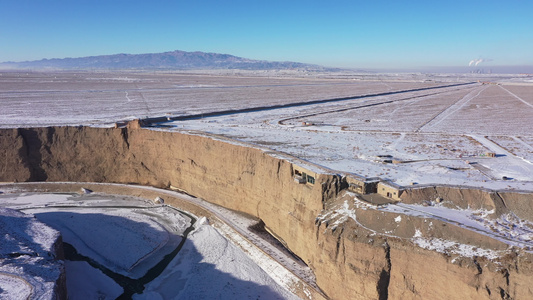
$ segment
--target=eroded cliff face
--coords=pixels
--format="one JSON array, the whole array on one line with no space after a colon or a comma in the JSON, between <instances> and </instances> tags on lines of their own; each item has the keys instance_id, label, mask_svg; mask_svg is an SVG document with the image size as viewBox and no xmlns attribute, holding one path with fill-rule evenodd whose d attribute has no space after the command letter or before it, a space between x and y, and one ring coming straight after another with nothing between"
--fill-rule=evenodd
<instances>
[{"instance_id":1,"label":"eroded cliff face","mask_svg":"<svg viewBox=\"0 0 533 300\"><path fill-rule=\"evenodd\" d=\"M471 188L451 186L437 186L435 187L414 187L405 190L400 197L403 203L420 203L427 200L433 200L437 198L448 201L452 204L459 208L466 209L466 208L477 209L495 210L495 215L497 216L511 212L522 219L533 221L533 196L531 193L510 191L500 192Z\"/></svg>"},{"instance_id":2,"label":"eroded cliff face","mask_svg":"<svg viewBox=\"0 0 533 300\"><path fill-rule=\"evenodd\" d=\"M433 235L454 235L469 239L467 230L447 226L446 230L427 227L424 220L414 218L397 229L397 236L392 236L385 231L371 230L369 223L384 228L397 216L376 213L369 210L358 212L357 220L346 218L333 223L331 218L319 217L336 210L342 202L342 180L338 175L320 174L314 184L297 184L293 178L294 164L260 150L202 136L144 129L118 128L114 129L71 127L40 128L0 130L0 181L79 181L132 183L162 187L176 187L211 202L258 217L299 256L314 270L318 284L331 299L462 299L466 298L491 299L513 298L524 299L533 298L531 255L517 250L497 262L480 259L455 257L418 247L410 240L416 228ZM510 199L515 196L495 198L487 193L472 196L472 202L484 206L497 206L498 199ZM407 202L425 198L432 199L438 195L429 190L407 192L403 196ZM449 191L448 197L460 203L458 196ZM489 247L499 248L502 244L487 242ZM502 210L509 209L507 205L500 205Z\"/></svg>"},{"instance_id":3,"label":"eroded cliff face","mask_svg":"<svg viewBox=\"0 0 533 300\"><path fill-rule=\"evenodd\" d=\"M32 179L32 172L28 160L28 155L29 149L27 149L26 144L20 134L18 129L7 129L5 130L0 130L0 181L28 181Z\"/></svg>"}]
</instances>

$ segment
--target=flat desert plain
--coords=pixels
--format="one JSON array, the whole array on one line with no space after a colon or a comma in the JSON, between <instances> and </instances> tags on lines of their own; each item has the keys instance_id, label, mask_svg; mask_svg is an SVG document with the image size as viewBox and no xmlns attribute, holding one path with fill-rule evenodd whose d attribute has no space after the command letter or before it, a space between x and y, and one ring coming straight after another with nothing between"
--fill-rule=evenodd
<instances>
[{"instance_id":1,"label":"flat desert plain","mask_svg":"<svg viewBox=\"0 0 533 300\"><path fill-rule=\"evenodd\" d=\"M498 189L533 190L533 80L527 75L438 74L309 74L304 72L272 73L225 71L188 72L8 72L0 73L0 128L66 125L113 126L115 122L139 118L166 117L169 121L153 125L153 130L176 130L193 133L198 132L214 134L285 153L335 171L382 178L403 186L415 184L439 184L462 185Z\"/></svg>"}]
</instances>

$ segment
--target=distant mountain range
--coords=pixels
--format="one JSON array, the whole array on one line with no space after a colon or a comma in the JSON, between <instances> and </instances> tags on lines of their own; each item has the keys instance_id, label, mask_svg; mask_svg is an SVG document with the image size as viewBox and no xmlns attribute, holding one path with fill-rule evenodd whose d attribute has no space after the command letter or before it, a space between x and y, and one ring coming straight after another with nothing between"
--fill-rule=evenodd
<instances>
[{"instance_id":1,"label":"distant mountain range","mask_svg":"<svg viewBox=\"0 0 533 300\"><path fill-rule=\"evenodd\" d=\"M13 62L8 62L0 63L0 68L19 69L63 69L65 70L116 69L172 70L215 69L243 69L248 70L299 69L323 71L339 70L340 69L328 68L316 65L293 62L286 62L255 60L225 54L198 52L189 52L176 50L172 52L140 54L122 54L93 56L76 58L50 59L44 59L35 61Z\"/></svg>"}]
</instances>

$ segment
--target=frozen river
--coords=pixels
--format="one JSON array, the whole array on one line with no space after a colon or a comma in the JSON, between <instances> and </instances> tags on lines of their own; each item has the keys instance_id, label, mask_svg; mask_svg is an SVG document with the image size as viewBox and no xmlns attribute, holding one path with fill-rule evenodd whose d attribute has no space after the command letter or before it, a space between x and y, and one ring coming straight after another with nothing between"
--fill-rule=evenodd
<instances>
[{"instance_id":1,"label":"frozen river","mask_svg":"<svg viewBox=\"0 0 533 300\"><path fill-rule=\"evenodd\" d=\"M67 285L69 299L113 299L120 297L139 299L244 298L257 298L276 299L297 298L277 283L239 248L228 241L213 227L202 222L196 222L196 217L166 205L156 204L152 201L140 198L99 194L17 193L0 194L0 206L17 210L34 216L40 221L61 232L65 246Z\"/></svg>"}]
</instances>

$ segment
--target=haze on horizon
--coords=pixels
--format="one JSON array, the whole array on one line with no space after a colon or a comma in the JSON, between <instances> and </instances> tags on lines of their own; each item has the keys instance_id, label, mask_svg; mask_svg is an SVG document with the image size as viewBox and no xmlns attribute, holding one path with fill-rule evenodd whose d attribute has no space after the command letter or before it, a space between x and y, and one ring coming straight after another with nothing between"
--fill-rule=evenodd
<instances>
[{"instance_id":1,"label":"haze on horizon","mask_svg":"<svg viewBox=\"0 0 533 300\"><path fill-rule=\"evenodd\" d=\"M86 0L78 1L56 0L49 1L5 0L0 3L0 62L37 60L47 58L81 57L121 53L155 53L176 50L224 53L258 60L292 61L344 68L414 68L467 66L479 62L479 66L533 66L533 35L533 20L530 16L533 6L532 1L448 1L444 2L422 1L396 2L382 1L336 1L327 3L320 1L232 1L228 3L210 0L200 1L118 1Z\"/></svg>"}]
</instances>

